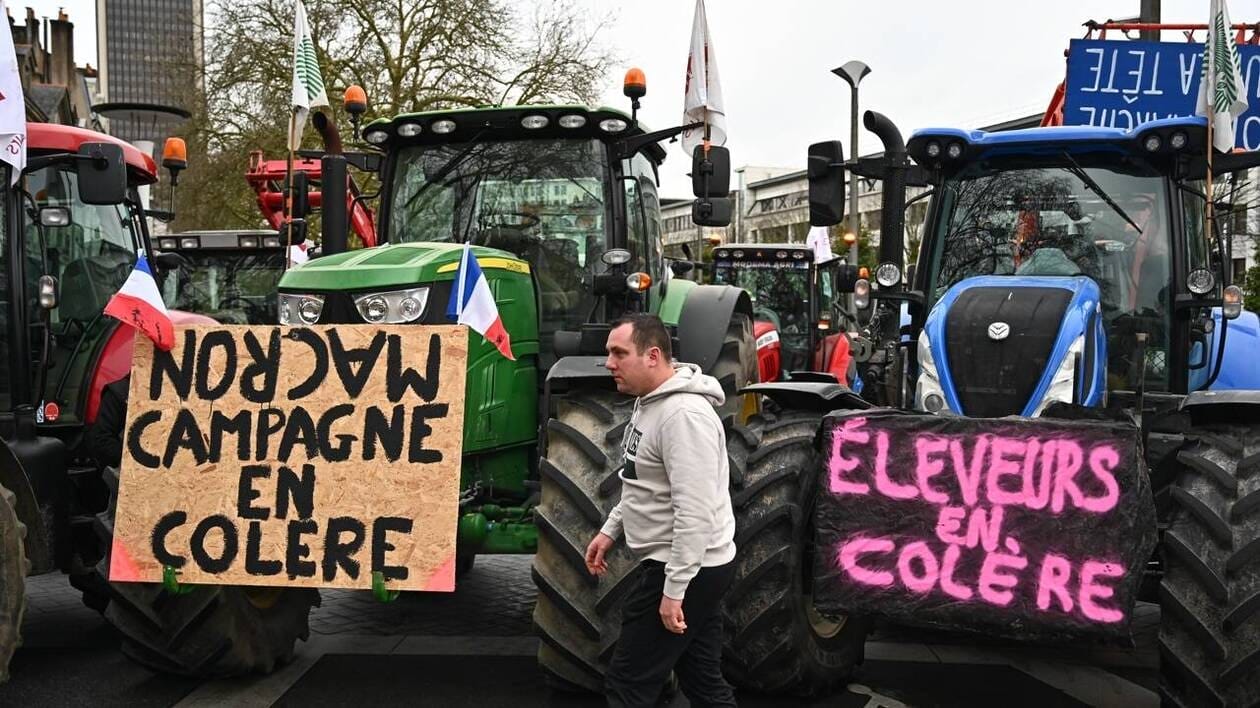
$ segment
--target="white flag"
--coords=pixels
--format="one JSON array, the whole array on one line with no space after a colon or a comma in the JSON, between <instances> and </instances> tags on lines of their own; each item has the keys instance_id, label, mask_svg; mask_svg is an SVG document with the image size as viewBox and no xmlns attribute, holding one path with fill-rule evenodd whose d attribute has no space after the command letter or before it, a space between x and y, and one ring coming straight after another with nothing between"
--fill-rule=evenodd
<instances>
[{"instance_id":1,"label":"white flag","mask_svg":"<svg viewBox=\"0 0 1260 708\"><path fill-rule=\"evenodd\" d=\"M302 134L310 107L329 106L328 98L320 72L315 49L304 6L301 0L296 0L295 7L292 95L292 109L294 114L288 141L289 150L297 150L300 146Z\"/></svg>"},{"instance_id":2,"label":"white flag","mask_svg":"<svg viewBox=\"0 0 1260 708\"><path fill-rule=\"evenodd\" d=\"M829 232L827 227L811 227L806 240L806 245L813 250L815 263L820 263L833 259L834 255L831 249Z\"/></svg>"},{"instance_id":3,"label":"white flag","mask_svg":"<svg viewBox=\"0 0 1260 708\"><path fill-rule=\"evenodd\" d=\"M19 180L26 163L26 119L24 98L12 36L9 31L1 31L0 36L0 147L0 160L9 164L12 170L10 182L11 186ZM0 0L0 17L8 17L4 1Z\"/></svg>"},{"instance_id":4,"label":"white flag","mask_svg":"<svg viewBox=\"0 0 1260 708\"><path fill-rule=\"evenodd\" d=\"M1211 0L1209 29L1203 57L1203 66L1196 108L1196 115L1212 115L1213 145L1220 152L1231 152L1235 145L1236 118L1248 109L1245 81L1240 66L1240 59L1237 45L1234 40L1226 0Z\"/></svg>"},{"instance_id":5,"label":"white flag","mask_svg":"<svg viewBox=\"0 0 1260 708\"><path fill-rule=\"evenodd\" d=\"M687 68L683 124L689 124L702 121L707 123L711 145L724 145L727 137L723 100L715 50L708 28L704 0L697 0L693 25L691 45ZM696 146L702 144L705 136L705 125L683 132L681 142L683 149L689 157Z\"/></svg>"}]
</instances>

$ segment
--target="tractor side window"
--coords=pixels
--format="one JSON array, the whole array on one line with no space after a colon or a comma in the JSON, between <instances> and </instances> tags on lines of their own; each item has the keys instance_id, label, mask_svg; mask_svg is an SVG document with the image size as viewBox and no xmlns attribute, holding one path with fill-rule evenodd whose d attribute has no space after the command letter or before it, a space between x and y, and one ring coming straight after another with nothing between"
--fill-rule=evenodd
<instances>
[{"instance_id":1,"label":"tractor side window","mask_svg":"<svg viewBox=\"0 0 1260 708\"><path fill-rule=\"evenodd\" d=\"M63 297L49 316L55 332L72 324L84 325L96 317L129 276L134 266L136 249L128 209L122 205L88 205L78 200L77 175L72 170L50 167L25 175L25 189L34 197L36 209L27 221L26 242L28 298L31 308L37 308L33 286L40 274L49 273L57 278L63 293L73 293L75 297ZM43 228L44 243L39 242L38 209L47 206L64 207L70 211L70 222L67 226ZM37 318L39 313L32 309L32 315Z\"/></svg>"},{"instance_id":2,"label":"tractor side window","mask_svg":"<svg viewBox=\"0 0 1260 708\"><path fill-rule=\"evenodd\" d=\"M1180 190L1183 209L1187 256L1186 273L1201 268L1210 268L1211 255L1215 250L1215 240L1205 233L1205 201L1200 195L1206 187L1204 181L1187 182L1187 189Z\"/></svg>"},{"instance_id":3,"label":"tractor side window","mask_svg":"<svg viewBox=\"0 0 1260 708\"><path fill-rule=\"evenodd\" d=\"M627 247L633 256L628 266L633 271L644 271L653 276L647 264L649 259L648 246L649 242L648 227L644 205L644 198L641 180L636 176L633 161L624 161L623 166L625 173L622 182L625 196L627 239Z\"/></svg>"},{"instance_id":4,"label":"tractor side window","mask_svg":"<svg viewBox=\"0 0 1260 708\"><path fill-rule=\"evenodd\" d=\"M631 224L636 217L642 219L642 240L646 262L645 270L655 279L663 267L663 238L660 211L660 202L655 180L655 174L651 161L640 152L630 160L630 173L635 179L639 200L639 213L631 217ZM631 203L628 197L626 207L631 208Z\"/></svg>"}]
</instances>

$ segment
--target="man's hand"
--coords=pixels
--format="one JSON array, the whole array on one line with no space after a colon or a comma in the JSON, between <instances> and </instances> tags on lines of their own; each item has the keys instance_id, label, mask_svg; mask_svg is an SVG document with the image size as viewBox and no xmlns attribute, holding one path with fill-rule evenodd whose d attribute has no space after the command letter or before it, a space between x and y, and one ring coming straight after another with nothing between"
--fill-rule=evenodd
<instances>
[{"instance_id":1,"label":"man's hand","mask_svg":"<svg viewBox=\"0 0 1260 708\"><path fill-rule=\"evenodd\" d=\"M585 562L588 572L595 576L603 576L607 571L605 556L615 543L614 539L601 532L596 535L587 546L585 557Z\"/></svg>"},{"instance_id":2,"label":"man's hand","mask_svg":"<svg viewBox=\"0 0 1260 708\"><path fill-rule=\"evenodd\" d=\"M682 608L683 601L673 599L663 595L659 609L659 613L665 628L671 632L678 634L684 633L686 629L686 625L684 615Z\"/></svg>"}]
</instances>

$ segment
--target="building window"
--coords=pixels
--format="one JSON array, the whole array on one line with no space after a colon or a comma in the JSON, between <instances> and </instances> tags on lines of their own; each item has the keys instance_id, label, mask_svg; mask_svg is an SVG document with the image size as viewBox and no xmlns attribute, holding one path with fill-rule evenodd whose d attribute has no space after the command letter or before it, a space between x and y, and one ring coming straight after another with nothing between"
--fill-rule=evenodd
<instances>
[{"instance_id":1,"label":"building window","mask_svg":"<svg viewBox=\"0 0 1260 708\"><path fill-rule=\"evenodd\" d=\"M1234 258L1232 261L1232 283L1242 285L1246 280L1246 276L1247 266L1245 258Z\"/></svg>"}]
</instances>

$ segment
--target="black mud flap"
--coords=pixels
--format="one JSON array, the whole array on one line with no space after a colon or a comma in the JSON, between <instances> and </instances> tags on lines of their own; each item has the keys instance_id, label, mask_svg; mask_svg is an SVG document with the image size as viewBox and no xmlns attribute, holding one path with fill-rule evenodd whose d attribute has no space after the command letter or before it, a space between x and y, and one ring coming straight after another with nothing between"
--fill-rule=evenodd
<instances>
[{"instance_id":1,"label":"black mud flap","mask_svg":"<svg viewBox=\"0 0 1260 708\"><path fill-rule=\"evenodd\" d=\"M1114 420L980 419L903 414L892 411L856 411L827 415L822 426L821 484L815 515L818 549L815 559L814 603L823 615L873 614L904 624L952 630L966 630L1019 639L1056 640L1087 637L1126 641L1143 570L1157 542L1155 509L1137 427Z\"/></svg>"}]
</instances>

